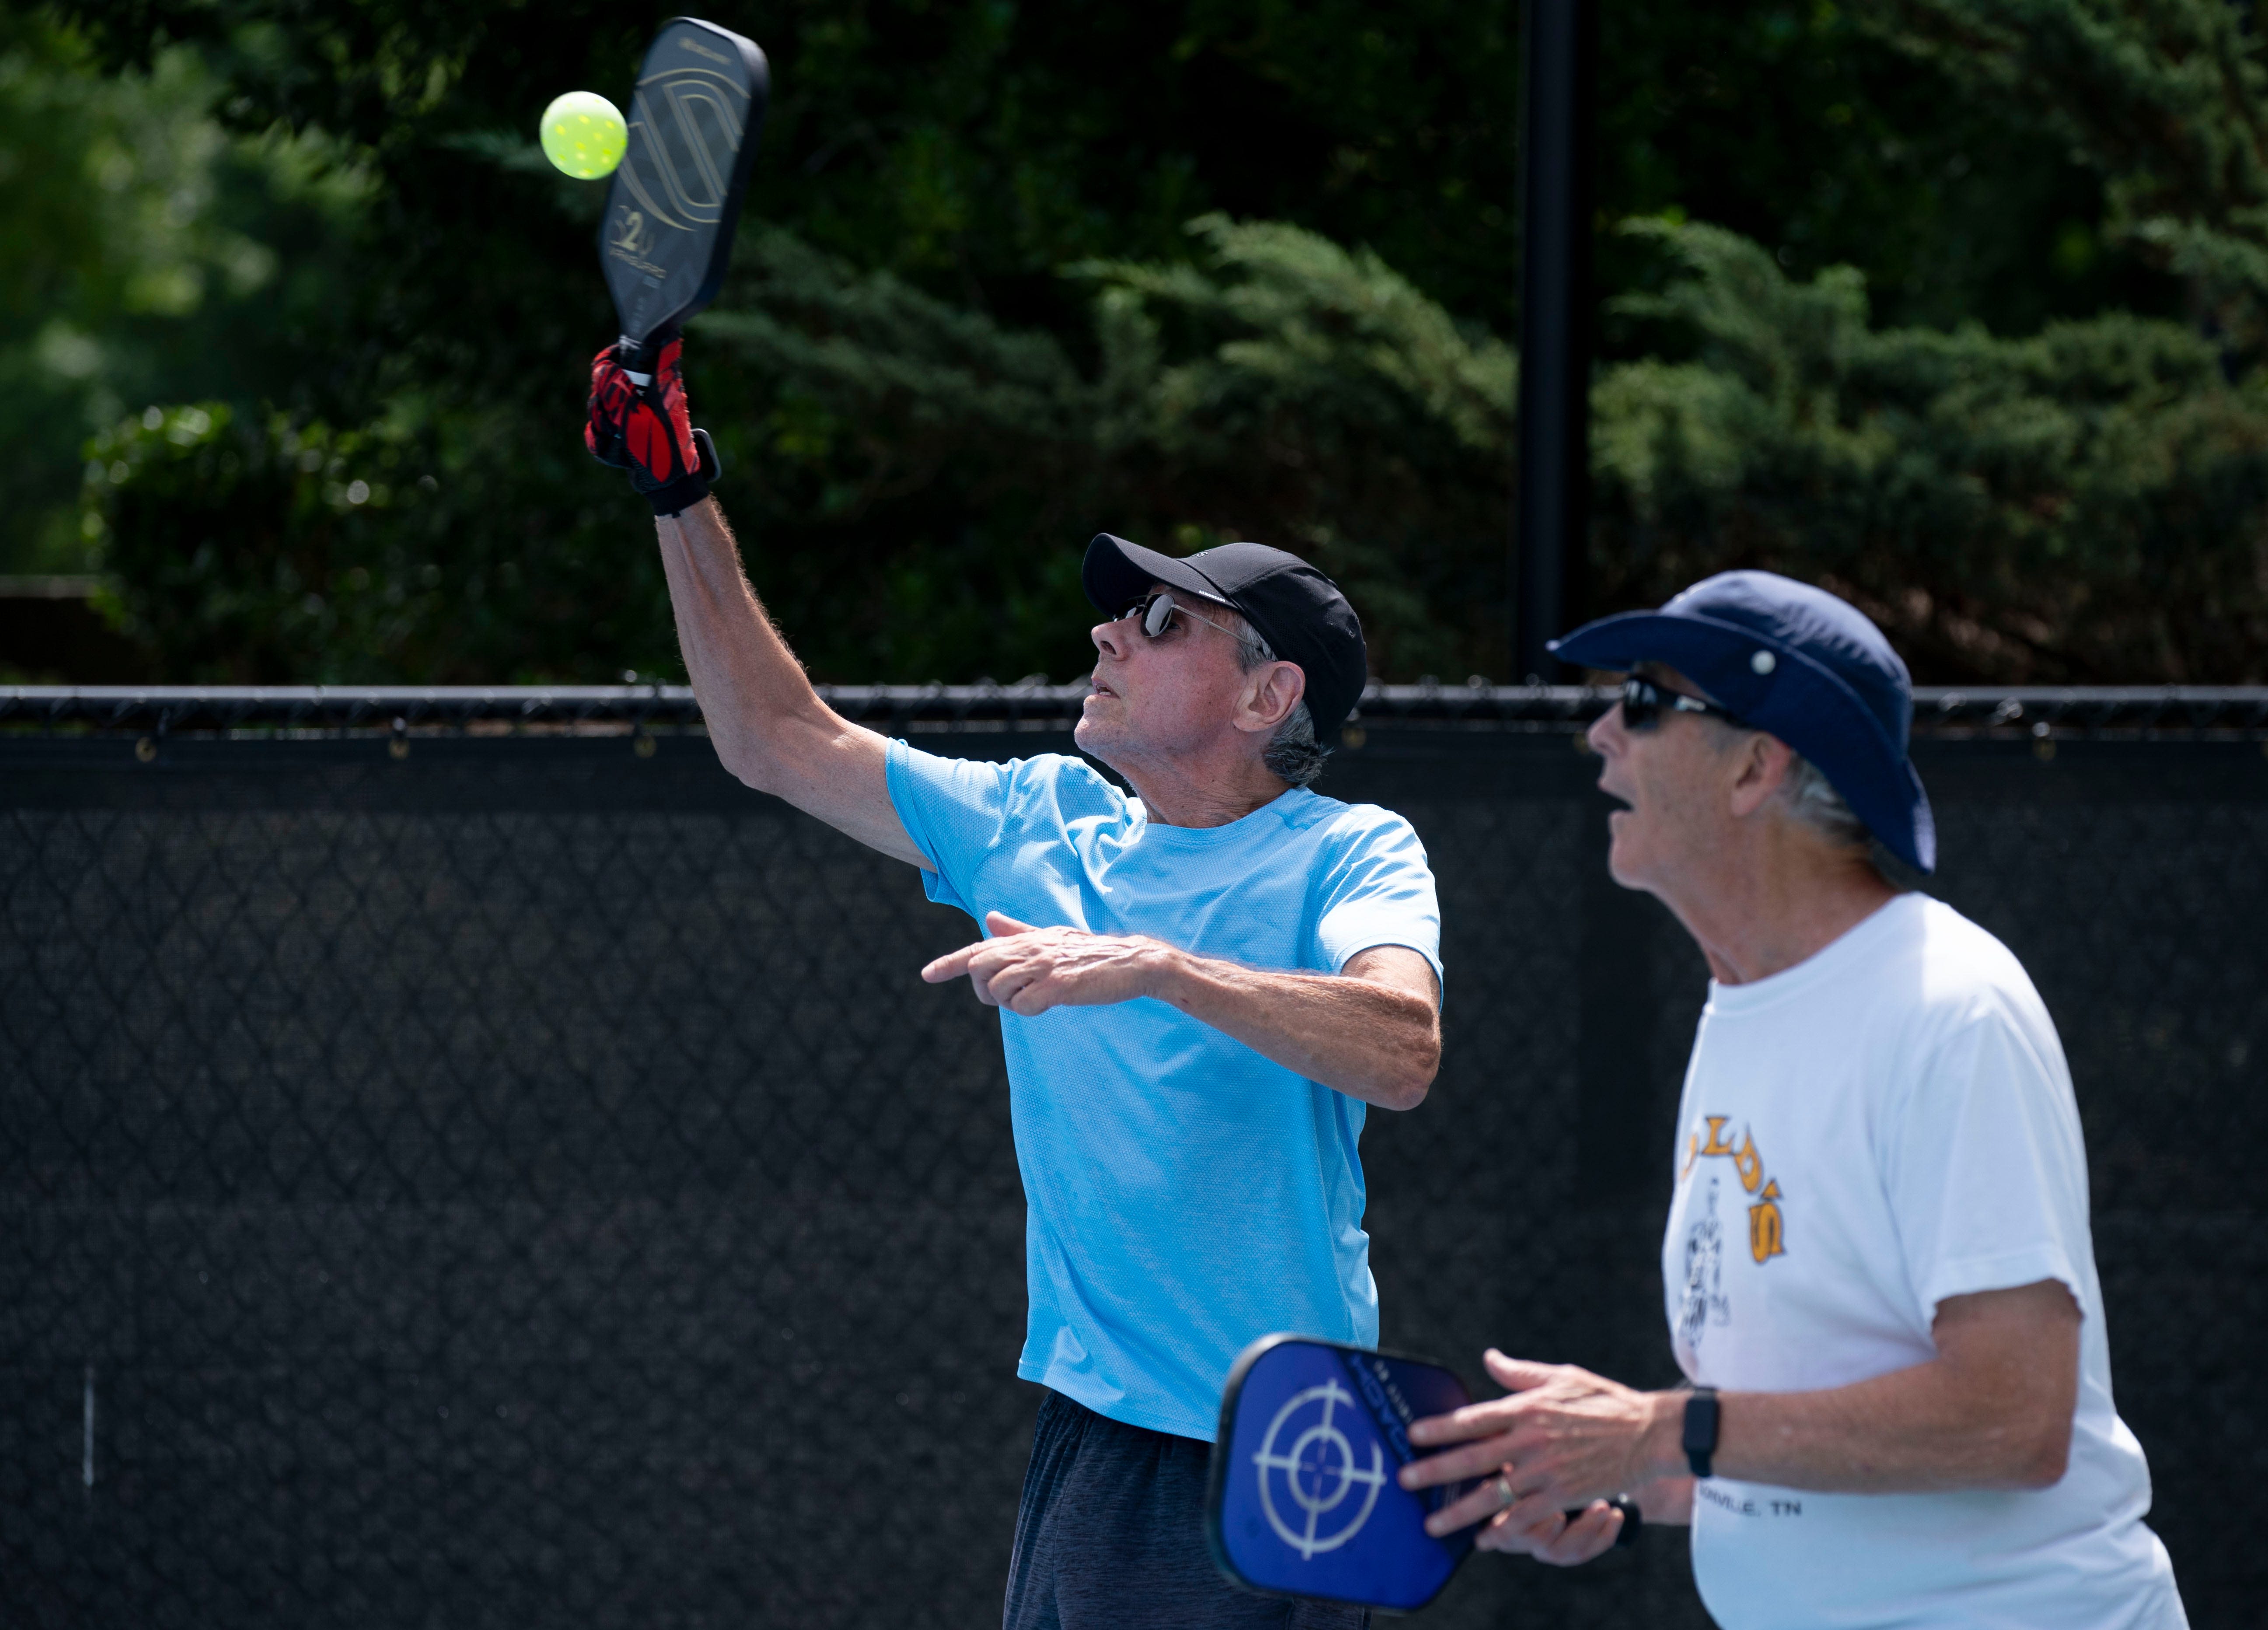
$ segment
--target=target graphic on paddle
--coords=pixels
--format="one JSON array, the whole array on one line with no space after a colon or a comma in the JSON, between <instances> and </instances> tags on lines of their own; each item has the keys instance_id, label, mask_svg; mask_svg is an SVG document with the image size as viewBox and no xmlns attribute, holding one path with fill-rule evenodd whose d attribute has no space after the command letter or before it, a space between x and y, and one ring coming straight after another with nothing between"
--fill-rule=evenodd
<instances>
[{"instance_id":1,"label":"target graphic on paddle","mask_svg":"<svg viewBox=\"0 0 2268 1630\"><path fill-rule=\"evenodd\" d=\"M1388 1479L1383 1452L1377 1442L1368 1443L1368 1465L1359 1465L1357 1452L1345 1430L1333 1421L1335 1415L1357 1407L1354 1397L1334 1378L1295 1395L1278 1411L1253 1461L1259 1469L1261 1501L1277 1534L1305 1559L1340 1546L1356 1536L1367 1521ZM1285 1520L1286 1509L1297 1515L1297 1523Z\"/></svg>"},{"instance_id":2,"label":"target graphic on paddle","mask_svg":"<svg viewBox=\"0 0 2268 1630\"><path fill-rule=\"evenodd\" d=\"M1463 1492L1463 1486L1413 1493L1401 1488L1394 1474L1416 1456L1406 1434L1410 1421L1461 1406L1470 1397L1454 1372L1421 1360L1292 1336L1272 1336L1254 1344L1240 1356L1227 1381L1208 1490L1207 1535L1216 1561L1233 1582L1261 1592L1358 1603L1400 1612L1421 1606L1438 1593L1471 1548L1471 1531L1440 1540L1425 1534L1425 1516Z\"/></svg>"}]
</instances>

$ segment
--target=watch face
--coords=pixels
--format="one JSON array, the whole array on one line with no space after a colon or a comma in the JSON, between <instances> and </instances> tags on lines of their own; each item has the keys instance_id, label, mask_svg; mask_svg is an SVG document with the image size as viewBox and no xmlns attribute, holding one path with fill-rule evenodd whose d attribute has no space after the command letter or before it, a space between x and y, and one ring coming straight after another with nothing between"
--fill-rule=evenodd
<instances>
[{"instance_id":1,"label":"watch face","mask_svg":"<svg viewBox=\"0 0 2268 1630\"><path fill-rule=\"evenodd\" d=\"M1711 1460L1717 1442L1719 1421L1718 1398L1713 1389L1695 1389L1686 1402L1683 1418L1682 1446L1687 1457L1690 1469L1696 1477L1712 1476Z\"/></svg>"}]
</instances>

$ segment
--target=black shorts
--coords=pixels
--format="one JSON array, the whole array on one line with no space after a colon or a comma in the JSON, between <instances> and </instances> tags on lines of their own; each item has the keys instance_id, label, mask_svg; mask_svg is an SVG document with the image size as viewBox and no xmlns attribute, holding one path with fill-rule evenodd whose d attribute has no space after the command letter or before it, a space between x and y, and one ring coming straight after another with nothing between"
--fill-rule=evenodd
<instances>
[{"instance_id":1,"label":"black shorts","mask_svg":"<svg viewBox=\"0 0 2268 1630\"><path fill-rule=\"evenodd\" d=\"M1264 1597L1235 1588L1219 1571L1207 1551L1203 1525L1211 1443L1111 1420L1051 1390L1043 1398L1020 1501L1004 1616L1004 1630L1366 1630L1369 1614L1359 1607Z\"/></svg>"}]
</instances>

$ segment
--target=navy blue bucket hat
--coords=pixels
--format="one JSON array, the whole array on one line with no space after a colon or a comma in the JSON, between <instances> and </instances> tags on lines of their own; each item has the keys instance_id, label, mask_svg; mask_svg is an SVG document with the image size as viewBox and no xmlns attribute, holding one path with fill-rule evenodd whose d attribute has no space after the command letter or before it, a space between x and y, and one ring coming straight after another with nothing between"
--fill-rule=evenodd
<instances>
[{"instance_id":1,"label":"navy blue bucket hat","mask_svg":"<svg viewBox=\"0 0 2268 1630\"><path fill-rule=\"evenodd\" d=\"M1933 812L1908 752L1912 706L1910 673L1877 627L1858 609L1830 593L1771 572L1748 570L1722 572L1690 586L1655 611L1624 613L1594 621L1548 645L1562 660L1586 667L1626 672L1642 661L1658 661L1677 670L1744 724L1778 737L1818 768L1875 837L1903 861L1926 874L1934 870L1936 847Z\"/></svg>"}]
</instances>

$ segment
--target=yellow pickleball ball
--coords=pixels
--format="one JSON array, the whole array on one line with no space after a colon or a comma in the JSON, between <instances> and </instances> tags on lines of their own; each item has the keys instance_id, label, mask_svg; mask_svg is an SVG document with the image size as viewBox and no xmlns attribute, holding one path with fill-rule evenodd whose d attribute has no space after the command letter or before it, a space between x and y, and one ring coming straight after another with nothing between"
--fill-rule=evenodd
<instances>
[{"instance_id":1,"label":"yellow pickleball ball","mask_svg":"<svg viewBox=\"0 0 2268 1630\"><path fill-rule=\"evenodd\" d=\"M547 108L541 122L541 145L550 162L567 175L578 179L597 179L610 174L620 164L627 146L627 127L622 114L609 100L593 92L577 91L560 95Z\"/></svg>"}]
</instances>

